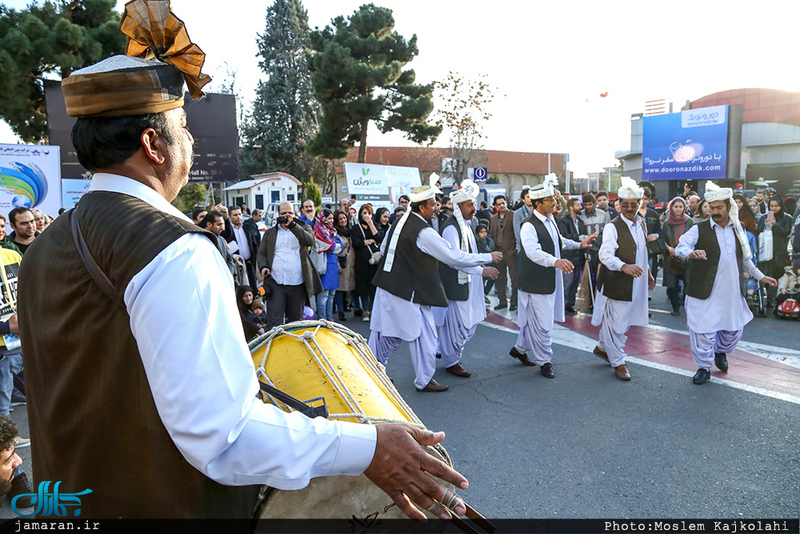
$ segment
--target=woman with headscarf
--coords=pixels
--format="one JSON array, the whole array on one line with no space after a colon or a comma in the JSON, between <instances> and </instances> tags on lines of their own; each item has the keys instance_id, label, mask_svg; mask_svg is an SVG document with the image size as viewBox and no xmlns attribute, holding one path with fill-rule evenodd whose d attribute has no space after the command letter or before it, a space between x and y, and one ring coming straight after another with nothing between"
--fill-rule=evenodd
<instances>
[{"instance_id":1,"label":"woman with headscarf","mask_svg":"<svg viewBox=\"0 0 800 534\"><path fill-rule=\"evenodd\" d=\"M345 211L338 210L334 212L334 227L339 237L342 244L342 251L339 255L338 260L339 285L336 292L335 299L335 305L338 311L338 317L340 321L345 321L345 297L347 292L352 292L355 288L355 271L354 267L355 259L355 252L352 246L351 239L352 227L351 229L350 219Z\"/></svg>"},{"instance_id":2,"label":"woman with headscarf","mask_svg":"<svg viewBox=\"0 0 800 534\"><path fill-rule=\"evenodd\" d=\"M358 210L358 223L351 229L351 242L355 251L355 278L357 292L361 302L362 317L364 321L369 321L372 307L372 302L375 292L375 286L371 284L378 267L377 263L370 264L372 253L378 251L383 235L376 227L373 221L373 207L369 204L364 204ZM358 298L353 303L358 309Z\"/></svg>"},{"instance_id":3,"label":"woman with headscarf","mask_svg":"<svg viewBox=\"0 0 800 534\"><path fill-rule=\"evenodd\" d=\"M325 273L320 275L323 291L316 296L317 314L320 319L333 320L333 307L336 290L339 286L338 255L342 249L341 241L333 225L334 218L331 210L326 208L318 213L313 226L316 243L315 249L311 254L326 254L326 266Z\"/></svg>"},{"instance_id":4,"label":"woman with headscarf","mask_svg":"<svg viewBox=\"0 0 800 534\"><path fill-rule=\"evenodd\" d=\"M770 198L768 205L769 210L764 218L759 222L758 229L759 234L766 230L771 230L773 237L773 256L771 260L761 262L759 269L767 276L777 279L783 275L785 266L789 264L788 246L789 238L792 228L792 218L783 210L783 199L777 194ZM768 297L767 306L774 306L777 289L771 286L767 286L767 293Z\"/></svg>"},{"instance_id":5,"label":"woman with headscarf","mask_svg":"<svg viewBox=\"0 0 800 534\"><path fill-rule=\"evenodd\" d=\"M391 214L388 208L382 207L376 210L373 216L373 223L376 228L380 233L381 237L380 242L387 235L390 228L389 221Z\"/></svg>"},{"instance_id":6,"label":"woman with headscarf","mask_svg":"<svg viewBox=\"0 0 800 534\"><path fill-rule=\"evenodd\" d=\"M675 316L679 314L681 290L681 281L686 284L685 271L688 267L688 263L681 260L675 253L675 249L681 237L694 224L691 218L687 215L685 200L681 197L676 197L668 204L667 211L668 215L662 226L659 238L659 243L662 249L666 251L663 278L663 286L666 287L667 294L672 306L671 315Z\"/></svg>"},{"instance_id":7,"label":"woman with headscarf","mask_svg":"<svg viewBox=\"0 0 800 534\"><path fill-rule=\"evenodd\" d=\"M758 224L757 217L753 212L746 196L742 193L734 193L733 198L737 205L739 210L739 219L746 234L750 248L753 253L752 261L756 266L758 262L757 228ZM746 273L742 273L745 280L745 286L748 300L753 300L755 292L758 288L758 283Z\"/></svg>"}]
</instances>

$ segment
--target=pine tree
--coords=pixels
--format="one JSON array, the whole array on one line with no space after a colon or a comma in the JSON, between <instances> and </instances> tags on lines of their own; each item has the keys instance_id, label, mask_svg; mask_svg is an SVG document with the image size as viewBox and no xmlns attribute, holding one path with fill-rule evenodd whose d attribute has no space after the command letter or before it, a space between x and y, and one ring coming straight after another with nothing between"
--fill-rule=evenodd
<instances>
[{"instance_id":1,"label":"pine tree","mask_svg":"<svg viewBox=\"0 0 800 534\"><path fill-rule=\"evenodd\" d=\"M374 121L383 133L397 129L405 132L408 139L418 143L435 140L441 131L441 126L428 124L426 120L433 109L432 97L434 84L416 85L414 70L402 70L418 54L416 34L408 41L393 30L394 20L390 9L368 4L361 7L346 20L341 16L337 17L323 30L311 32L309 41L312 52L308 60L315 94L321 104L323 113L318 134L310 141L308 149L311 154L331 159L343 158L355 142L359 142L359 162L365 162L367 129L370 121Z\"/></svg>"},{"instance_id":2,"label":"pine tree","mask_svg":"<svg viewBox=\"0 0 800 534\"><path fill-rule=\"evenodd\" d=\"M116 0L49 0L41 4L34 3L24 10L16 10L0 5L0 73L0 116L25 143L32 143L45 141L48 134L43 82L45 75L54 74L63 78L72 72L115 54L124 53L126 38L119 29L121 14L114 10Z\"/></svg>"},{"instance_id":3,"label":"pine tree","mask_svg":"<svg viewBox=\"0 0 800 534\"><path fill-rule=\"evenodd\" d=\"M305 182L315 174L318 164L304 151L309 139L317 130L318 105L313 97L305 55L309 31L307 13L299 0L277 0L267 9L265 32L259 35L258 42L260 60L259 65L266 77L258 86L252 109L243 128L243 145L240 151L240 172L245 175L269 172L286 172Z\"/></svg>"}]
</instances>

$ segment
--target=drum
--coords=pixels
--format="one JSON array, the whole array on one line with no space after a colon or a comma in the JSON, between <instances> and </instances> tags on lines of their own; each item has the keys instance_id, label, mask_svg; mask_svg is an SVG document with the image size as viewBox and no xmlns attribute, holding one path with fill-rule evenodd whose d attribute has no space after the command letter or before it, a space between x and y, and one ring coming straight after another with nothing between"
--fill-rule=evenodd
<instances>
[{"instance_id":1,"label":"drum","mask_svg":"<svg viewBox=\"0 0 800 534\"><path fill-rule=\"evenodd\" d=\"M252 341L250 348L259 379L296 398L314 404L325 401L330 418L364 424L379 424L387 422L403 422L425 428L391 383L382 365L376 361L363 337L339 324L324 320L296 322L277 327ZM363 475L357 477L344 476L316 478L302 491L283 491L268 487L258 514L262 519L348 519L371 524L380 519L406 518L389 497ZM443 446L426 447L429 454L451 466L452 462ZM287 411L291 409L265 393L265 402L270 402ZM456 490L450 483L439 481L451 491Z\"/></svg>"}]
</instances>

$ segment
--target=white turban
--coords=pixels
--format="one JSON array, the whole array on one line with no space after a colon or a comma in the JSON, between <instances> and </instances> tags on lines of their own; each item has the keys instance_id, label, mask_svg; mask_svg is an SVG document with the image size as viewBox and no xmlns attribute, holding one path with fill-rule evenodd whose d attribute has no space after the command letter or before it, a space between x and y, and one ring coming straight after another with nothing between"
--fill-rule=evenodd
<instances>
[{"instance_id":1,"label":"white turban","mask_svg":"<svg viewBox=\"0 0 800 534\"><path fill-rule=\"evenodd\" d=\"M430 186L424 186L415 188L411 191L410 196L410 200L412 203L423 202L434 197L442 192L434 185Z\"/></svg>"},{"instance_id":2,"label":"white turban","mask_svg":"<svg viewBox=\"0 0 800 534\"><path fill-rule=\"evenodd\" d=\"M554 196L558 187L558 179L556 175L551 173L546 175L543 183L533 187L529 191L529 197L532 199L540 199Z\"/></svg>"},{"instance_id":3,"label":"white turban","mask_svg":"<svg viewBox=\"0 0 800 534\"><path fill-rule=\"evenodd\" d=\"M624 176L621 179L622 186L618 190L618 195L620 199L633 200L640 200L644 194L644 189L638 186L634 179Z\"/></svg>"},{"instance_id":4,"label":"white turban","mask_svg":"<svg viewBox=\"0 0 800 534\"><path fill-rule=\"evenodd\" d=\"M750 249L748 239L739 219L739 213L738 204L732 199L733 193L732 188L721 188L716 184L711 181L707 181L705 187L706 191L704 197L707 202L723 201L727 201L730 207L729 216L734 225L734 230L741 247L745 259L753 257Z\"/></svg>"}]
</instances>

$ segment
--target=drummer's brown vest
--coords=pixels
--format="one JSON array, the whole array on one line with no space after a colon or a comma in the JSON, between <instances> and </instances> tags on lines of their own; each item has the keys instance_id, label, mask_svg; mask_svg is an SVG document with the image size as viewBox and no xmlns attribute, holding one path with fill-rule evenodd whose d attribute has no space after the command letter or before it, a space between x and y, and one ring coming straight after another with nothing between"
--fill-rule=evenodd
<instances>
[{"instance_id":1,"label":"drummer's brown vest","mask_svg":"<svg viewBox=\"0 0 800 534\"><path fill-rule=\"evenodd\" d=\"M469 297L469 283L459 284L458 279L458 271L441 262L439 264L439 272L445 291L448 300L457 301L467 301ZM457 229L459 248L462 238L462 229L454 215L451 215L439 230L442 235L448 226L453 226ZM470 243L469 250L470 254L475 252Z\"/></svg>"},{"instance_id":2,"label":"drummer's brown vest","mask_svg":"<svg viewBox=\"0 0 800 534\"><path fill-rule=\"evenodd\" d=\"M715 231L710 220L698 223L698 240L694 250L705 250L707 260L691 260L685 293L692 297L705 300L710 296L716 276L720 257L720 248ZM743 276L743 253L741 245L734 232L735 245L737 265L739 273L740 291L743 297L747 296Z\"/></svg>"},{"instance_id":3,"label":"drummer's brown vest","mask_svg":"<svg viewBox=\"0 0 800 534\"><path fill-rule=\"evenodd\" d=\"M124 194L98 191L85 195L76 210L59 217L29 248L20 269L19 308L35 482L61 480L60 492L70 493L93 490L81 498L81 516L92 518L157 518L250 517L255 501L254 487L225 487L213 481L191 466L177 449L159 417L130 326L130 315L100 290L77 253L70 226L71 216L78 214L81 229L92 256L111 281L120 300L130 280L171 243L190 232L211 235L191 223L162 212L140 200ZM206 325L196 325L201 336Z\"/></svg>"},{"instance_id":4,"label":"drummer's brown vest","mask_svg":"<svg viewBox=\"0 0 800 534\"><path fill-rule=\"evenodd\" d=\"M631 302L633 294L633 277L620 271L612 271L601 263L597 280L598 291L602 291L603 295L610 299ZM623 219L623 215L619 215L610 222L616 227L618 247L614 255L624 263L629 264L635 264L637 247L628 225ZM638 231L645 231L640 222L636 227Z\"/></svg>"},{"instance_id":5,"label":"drummer's brown vest","mask_svg":"<svg viewBox=\"0 0 800 534\"><path fill-rule=\"evenodd\" d=\"M539 265L529 259L526 253L524 246L520 240L519 263L517 277L517 285L520 291L533 294L553 294L556 289L556 268ZM555 244L545 225L536 215L535 210L521 224L531 223L536 231L538 239L543 251L551 255L555 255ZM564 247L559 232L558 237L559 250ZM551 221L555 225L555 221Z\"/></svg>"},{"instance_id":6,"label":"drummer's brown vest","mask_svg":"<svg viewBox=\"0 0 800 534\"><path fill-rule=\"evenodd\" d=\"M416 240L420 231L431 226L412 212L404 225L398 240L392 269L389 273L383 270L386 259L386 253L382 258L376 274L373 279L373 285L405 300L412 301L421 305L444 307L448 306L447 297L438 270L438 260L422 252L416 245ZM388 240L386 250L388 254L388 245L397 226L397 221L391 228L386 238Z\"/></svg>"}]
</instances>

